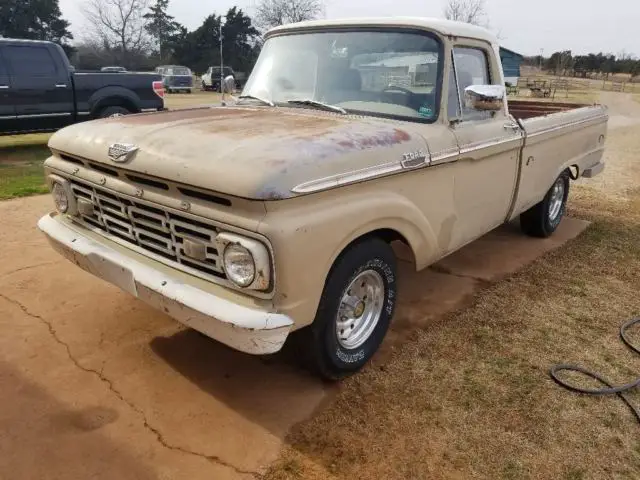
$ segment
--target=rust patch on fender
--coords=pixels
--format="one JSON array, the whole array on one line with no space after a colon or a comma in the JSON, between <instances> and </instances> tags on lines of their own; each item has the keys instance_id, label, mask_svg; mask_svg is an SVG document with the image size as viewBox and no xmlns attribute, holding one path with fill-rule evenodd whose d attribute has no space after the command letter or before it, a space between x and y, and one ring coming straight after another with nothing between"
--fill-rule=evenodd
<instances>
[{"instance_id":1,"label":"rust patch on fender","mask_svg":"<svg viewBox=\"0 0 640 480\"><path fill-rule=\"evenodd\" d=\"M258 192L257 197L263 200L269 201L270 200L279 200L287 198L290 196L290 192L283 192L278 189L274 187L266 187Z\"/></svg>"}]
</instances>

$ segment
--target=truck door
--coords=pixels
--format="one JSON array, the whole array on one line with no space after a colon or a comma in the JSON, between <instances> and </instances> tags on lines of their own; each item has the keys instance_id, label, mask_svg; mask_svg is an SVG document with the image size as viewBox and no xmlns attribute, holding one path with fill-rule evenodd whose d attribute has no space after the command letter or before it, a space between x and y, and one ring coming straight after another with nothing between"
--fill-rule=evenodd
<instances>
[{"instance_id":1,"label":"truck door","mask_svg":"<svg viewBox=\"0 0 640 480\"><path fill-rule=\"evenodd\" d=\"M2 49L0 49L0 133L10 132L16 130L16 115L11 86L11 80L8 73L5 62L2 55Z\"/></svg>"},{"instance_id":2,"label":"truck door","mask_svg":"<svg viewBox=\"0 0 640 480\"><path fill-rule=\"evenodd\" d=\"M520 152L523 141L522 132L504 112L477 111L464 105L464 89L471 85L481 85L500 84L502 79L500 66L490 45L479 41L465 40L466 43L453 47L449 77L448 116L458 143L460 152L455 173L455 199L458 218L454 232L453 244L463 244L476 238L505 222L512 200L516 186Z\"/></svg>"},{"instance_id":3,"label":"truck door","mask_svg":"<svg viewBox=\"0 0 640 480\"><path fill-rule=\"evenodd\" d=\"M12 95L15 99L17 120L21 130L50 130L60 128L73 122L74 110L73 88L67 66L53 55L62 55L54 47L44 44L30 44L26 42L22 44L5 45L3 53L8 66L12 84Z\"/></svg>"}]
</instances>

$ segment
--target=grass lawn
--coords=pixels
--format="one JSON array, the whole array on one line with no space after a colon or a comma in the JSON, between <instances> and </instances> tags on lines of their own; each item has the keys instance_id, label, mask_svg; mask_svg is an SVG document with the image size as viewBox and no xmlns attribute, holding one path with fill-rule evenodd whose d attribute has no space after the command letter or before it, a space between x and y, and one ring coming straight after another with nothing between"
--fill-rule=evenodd
<instances>
[{"instance_id":1,"label":"grass lawn","mask_svg":"<svg viewBox=\"0 0 640 480\"><path fill-rule=\"evenodd\" d=\"M634 160L640 144L637 127L610 131L608 157L612 164L612 173L623 170L612 186L608 181L587 181L572 185L570 214L593 221L585 233L564 247L541 258L512 277L487 287L476 295L470 307L437 319L428 329L415 331L413 338L397 348L392 359L373 362L364 372L341 383L336 397L323 410L291 431L280 459L265 475L266 480L303 479L431 479L450 478L579 480L609 478L640 479L640 440L636 418L617 397L584 397L558 387L547 374L550 366L559 362L578 363L599 372L619 385L640 376L640 359L628 351L617 338L620 323L640 314L640 165ZM640 403L640 391L629 394L636 404ZM640 346L640 331L630 333ZM592 385L588 381L576 378L582 385Z\"/></svg>"},{"instance_id":2,"label":"grass lawn","mask_svg":"<svg viewBox=\"0 0 640 480\"><path fill-rule=\"evenodd\" d=\"M45 185L44 174L42 164L49 154L46 144L31 144L19 137L0 137L0 141L9 142L5 139L14 138L19 139L19 146L6 146L0 147L0 200L44 193L48 191Z\"/></svg>"}]
</instances>

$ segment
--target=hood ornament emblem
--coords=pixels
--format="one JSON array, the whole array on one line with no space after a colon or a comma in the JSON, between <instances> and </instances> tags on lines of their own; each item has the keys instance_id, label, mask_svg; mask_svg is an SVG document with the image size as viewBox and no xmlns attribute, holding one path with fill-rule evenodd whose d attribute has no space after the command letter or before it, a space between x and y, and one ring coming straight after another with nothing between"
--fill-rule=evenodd
<instances>
[{"instance_id":1,"label":"hood ornament emblem","mask_svg":"<svg viewBox=\"0 0 640 480\"><path fill-rule=\"evenodd\" d=\"M113 143L115 144L110 145L108 151L108 155L111 160L118 163L122 163L126 162L132 158L135 153L139 150L139 147L133 144Z\"/></svg>"}]
</instances>

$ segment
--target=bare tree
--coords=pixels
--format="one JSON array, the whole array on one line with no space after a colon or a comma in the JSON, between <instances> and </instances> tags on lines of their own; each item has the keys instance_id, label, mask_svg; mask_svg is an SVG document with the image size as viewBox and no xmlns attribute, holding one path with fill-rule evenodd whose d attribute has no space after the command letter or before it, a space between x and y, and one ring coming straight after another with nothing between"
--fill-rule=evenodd
<instances>
[{"instance_id":1,"label":"bare tree","mask_svg":"<svg viewBox=\"0 0 640 480\"><path fill-rule=\"evenodd\" d=\"M486 26L486 9L485 0L448 0L444 10L445 18L452 20L464 22L476 25Z\"/></svg>"},{"instance_id":2,"label":"bare tree","mask_svg":"<svg viewBox=\"0 0 640 480\"><path fill-rule=\"evenodd\" d=\"M263 28L271 28L280 25L314 19L319 17L324 11L324 0L261 0L256 9L256 23Z\"/></svg>"},{"instance_id":3,"label":"bare tree","mask_svg":"<svg viewBox=\"0 0 640 480\"><path fill-rule=\"evenodd\" d=\"M121 62L127 63L130 53L143 51L149 48L149 39L145 29L147 21L144 16L149 5L149 0L86 0L83 9L83 14L91 26L90 39L97 40L109 50L120 52Z\"/></svg>"}]
</instances>

